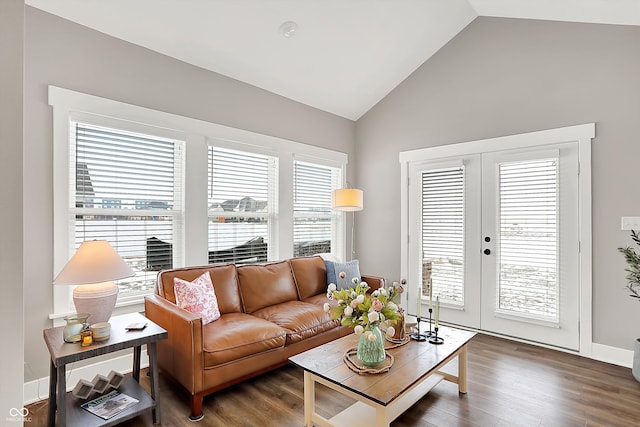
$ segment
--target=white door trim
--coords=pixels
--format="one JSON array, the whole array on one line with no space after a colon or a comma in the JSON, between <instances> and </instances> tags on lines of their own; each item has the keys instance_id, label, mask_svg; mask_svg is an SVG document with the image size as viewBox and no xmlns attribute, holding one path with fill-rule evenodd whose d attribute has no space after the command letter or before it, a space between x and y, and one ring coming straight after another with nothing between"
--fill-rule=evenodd
<instances>
[{"instance_id":1,"label":"white door trim","mask_svg":"<svg viewBox=\"0 0 640 427\"><path fill-rule=\"evenodd\" d=\"M409 205L408 184L410 163L427 160L444 159L449 157L518 148L537 147L565 142L578 142L580 172L578 180L579 192L579 229L580 251L579 258L580 320L580 355L591 357L592 351L592 278L591 187L591 141L595 136L595 123L577 125L521 134L432 147L400 152L399 159L401 166L401 271L402 277L407 277L408 267L409 229L408 225Z\"/></svg>"}]
</instances>

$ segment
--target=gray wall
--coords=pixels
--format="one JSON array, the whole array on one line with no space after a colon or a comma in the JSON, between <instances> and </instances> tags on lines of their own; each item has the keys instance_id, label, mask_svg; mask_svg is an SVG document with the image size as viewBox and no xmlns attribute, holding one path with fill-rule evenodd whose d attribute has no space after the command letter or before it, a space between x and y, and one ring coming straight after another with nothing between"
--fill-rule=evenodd
<instances>
[{"instance_id":1,"label":"gray wall","mask_svg":"<svg viewBox=\"0 0 640 427\"><path fill-rule=\"evenodd\" d=\"M52 245L52 116L47 101L47 85L54 85L115 100L251 131L345 152L352 158L355 150L355 124L351 121L323 112L254 87L190 65L78 25L27 6L26 21L26 71L25 116L26 128L24 148L28 169L25 173L24 192L25 253L37 263L25 271L24 290L29 296L28 316L25 321L25 336L31 337L26 343L27 381L48 375L47 351L41 338L43 328L51 326L48 316L52 311Z\"/></svg>"},{"instance_id":2,"label":"gray wall","mask_svg":"<svg viewBox=\"0 0 640 427\"><path fill-rule=\"evenodd\" d=\"M640 27L599 25L479 17L356 123L357 184L365 190L365 210L358 213L356 241L363 271L398 279L400 272L400 187L398 153L402 151L591 122L596 122L596 137L592 145L593 221L593 342L628 349L640 334L640 302L627 296L625 289L625 262L615 248L631 243L628 232L620 230L620 216L640 214L639 181L640 131Z\"/></svg>"},{"instance_id":3,"label":"gray wall","mask_svg":"<svg viewBox=\"0 0 640 427\"><path fill-rule=\"evenodd\" d=\"M0 4L0 72L0 197L3 209L0 209L0 275L3 281L0 302L0 312L3 326L0 330L0 341L4 347L3 360L0 364L0 376L2 383L0 390L0 420L10 416L10 408L22 408L23 360L23 281L22 220L23 204L22 189L23 99L24 12L24 4L22 0L2 0Z\"/></svg>"}]
</instances>

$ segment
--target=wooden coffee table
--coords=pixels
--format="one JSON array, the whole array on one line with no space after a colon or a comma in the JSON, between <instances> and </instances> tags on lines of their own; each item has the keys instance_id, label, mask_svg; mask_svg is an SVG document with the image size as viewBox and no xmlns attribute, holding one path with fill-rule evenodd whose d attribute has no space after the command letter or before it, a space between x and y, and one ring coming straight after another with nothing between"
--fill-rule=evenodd
<instances>
[{"instance_id":1,"label":"wooden coffee table","mask_svg":"<svg viewBox=\"0 0 640 427\"><path fill-rule=\"evenodd\" d=\"M407 344L387 351L396 359L388 372L380 374L360 374L352 371L344 362L343 355L348 349L357 346L357 337L353 334L315 348L289 358L290 362L304 369L304 397L305 427L311 427L315 424L324 427L350 426L365 426L388 427L391 422L419 400L441 381L446 380L458 384L459 393L467 393L467 343L476 333L447 327L441 327L438 335L444 338L444 343L439 345L423 342L411 341ZM322 384L338 392L358 400L355 404L330 419L324 417L315 412L315 383ZM441 371L444 365L458 357L458 375Z\"/></svg>"}]
</instances>

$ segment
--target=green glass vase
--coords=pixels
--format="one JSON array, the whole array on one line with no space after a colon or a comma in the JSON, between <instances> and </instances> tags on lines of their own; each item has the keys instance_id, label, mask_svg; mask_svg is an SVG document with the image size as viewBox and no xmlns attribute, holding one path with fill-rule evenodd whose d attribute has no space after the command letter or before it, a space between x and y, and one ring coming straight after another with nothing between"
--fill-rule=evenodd
<instances>
[{"instance_id":1,"label":"green glass vase","mask_svg":"<svg viewBox=\"0 0 640 427\"><path fill-rule=\"evenodd\" d=\"M385 360L384 337L378 326L373 326L371 330L360 335L357 350L357 357L364 365L369 367L377 365ZM374 339L368 336L372 334L376 338Z\"/></svg>"}]
</instances>

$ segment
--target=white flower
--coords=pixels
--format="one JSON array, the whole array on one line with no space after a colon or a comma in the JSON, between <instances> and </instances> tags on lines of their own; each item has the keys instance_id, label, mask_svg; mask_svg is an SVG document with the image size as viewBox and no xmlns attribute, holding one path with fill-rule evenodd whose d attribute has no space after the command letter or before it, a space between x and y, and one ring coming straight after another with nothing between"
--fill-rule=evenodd
<instances>
[{"instance_id":1,"label":"white flower","mask_svg":"<svg viewBox=\"0 0 640 427\"><path fill-rule=\"evenodd\" d=\"M327 294L327 298L330 300L333 300L334 298L333 294L332 292L328 292Z\"/></svg>"},{"instance_id":2,"label":"white flower","mask_svg":"<svg viewBox=\"0 0 640 427\"><path fill-rule=\"evenodd\" d=\"M344 310L344 315L348 317L352 315L353 313L353 308L350 306L346 306Z\"/></svg>"},{"instance_id":3,"label":"white flower","mask_svg":"<svg viewBox=\"0 0 640 427\"><path fill-rule=\"evenodd\" d=\"M353 284L357 284L359 281L360 280L356 277L353 277L351 281L352 281Z\"/></svg>"},{"instance_id":4,"label":"white flower","mask_svg":"<svg viewBox=\"0 0 640 427\"><path fill-rule=\"evenodd\" d=\"M331 308L329 304L330 303L324 303L323 308L324 312L329 312Z\"/></svg>"},{"instance_id":5,"label":"white flower","mask_svg":"<svg viewBox=\"0 0 640 427\"><path fill-rule=\"evenodd\" d=\"M370 323L379 321L380 319L379 313L375 311L372 311L368 313L368 318Z\"/></svg>"},{"instance_id":6,"label":"white flower","mask_svg":"<svg viewBox=\"0 0 640 427\"><path fill-rule=\"evenodd\" d=\"M336 285L337 284L331 283L328 286L328 291L331 292L336 291L337 288Z\"/></svg>"},{"instance_id":7,"label":"white flower","mask_svg":"<svg viewBox=\"0 0 640 427\"><path fill-rule=\"evenodd\" d=\"M359 296L358 294L356 299L360 305L361 304L364 302L365 298L365 296L361 294Z\"/></svg>"},{"instance_id":8,"label":"white flower","mask_svg":"<svg viewBox=\"0 0 640 427\"><path fill-rule=\"evenodd\" d=\"M393 302L391 301L387 303L387 307L393 311L397 311L398 309L397 305Z\"/></svg>"},{"instance_id":9,"label":"white flower","mask_svg":"<svg viewBox=\"0 0 640 427\"><path fill-rule=\"evenodd\" d=\"M338 300L338 305L340 305L344 304L344 301L341 299Z\"/></svg>"},{"instance_id":10,"label":"white flower","mask_svg":"<svg viewBox=\"0 0 640 427\"><path fill-rule=\"evenodd\" d=\"M357 297L357 293L354 291L352 291L350 297L352 298L350 299L355 299Z\"/></svg>"},{"instance_id":11,"label":"white flower","mask_svg":"<svg viewBox=\"0 0 640 427\"><path fill-rule=\"evenodd\" d=\"M359 336L360 335L364 332L364 330L363 326L359 325L356 325L354 329L355 334Z\"/></svg>"},{"instance_id":12,"label":"white flower","mask_svg":"<svg viewBox=\"0 0 640 427\"><path fill-rule=\"evenodd\" d=\"M361 286L369 288L367 287L369 287L367 283L367 282L362 281L361 284Z\"/></svg>"},{"instance_id":13,"label":"white flower","mask_svg":"<svg viewBox=\"0 0 640 427\"><path fill-rule=\"evenodd\" d=\"M395 329L391 326L389 326L386 330L386 335L390 337L393 337L395 334Z\"/></svg>"},{"instance_id":14,"label":"white flower","mask_svg":"<svg viewBox=\"0 0 640 427\"><path fill-rule=\"evenodd\" d=\"M387 295L387 292L385 288L380 288L379 290L380 294L384 296L385 295Z\"/></svg>"},{"instance_id":15,"label":"white flower","mask_svg":"<svg viewBox=\"0 0 640 427\"><path fill-rule=\"evenodd\" d=\"M379 291L377 290L373 292L372 293L372 297L377 298L379 295Z\"/></svg>"},{"instance_id":16,"label":"white flower","mask_svg":"<svg viewBox=\"0 0 640 427\"><path fill-rule=\"evenodd\" d=\"M375 334L371 333L367 336L367 339L372 342L376 341L377 340L377 336Z\"/></svg>"}]
</instances>

